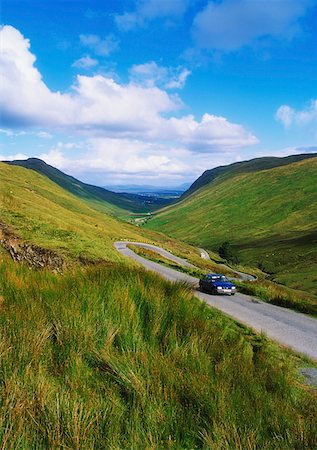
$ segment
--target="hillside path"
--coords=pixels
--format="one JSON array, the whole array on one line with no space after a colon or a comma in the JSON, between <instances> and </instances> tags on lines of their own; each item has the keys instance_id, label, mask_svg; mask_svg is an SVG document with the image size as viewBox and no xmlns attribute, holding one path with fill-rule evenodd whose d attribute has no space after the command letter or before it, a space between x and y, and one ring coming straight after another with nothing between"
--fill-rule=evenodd
<instances>
[{"instance_id":1,"label":"hillside path","mask_svg":"<svg viewBox=\"0 0 317 450\"><path fill-rule=\"evenodd\" d=\"M146 269L154 271L170 281L184 281L192 284L195 295L209 305L216 308L259 333L263 332L270 338L281 344L307 356L316 361L317 361L317 319L311 317L291 310L263 302L257 298L237 292L234 296L210 295L197 290L199 280L196 278L169 268L148 260L138 255L127 247L128 243L146 248L154 249L158 248L164 257L168 253L168 258L174 261L187 266L189 263L158 247L140 243L130 242L115 242L114 244L117 250L123 255L131 258L143 265Z\"/></svg>"}]
</instances>

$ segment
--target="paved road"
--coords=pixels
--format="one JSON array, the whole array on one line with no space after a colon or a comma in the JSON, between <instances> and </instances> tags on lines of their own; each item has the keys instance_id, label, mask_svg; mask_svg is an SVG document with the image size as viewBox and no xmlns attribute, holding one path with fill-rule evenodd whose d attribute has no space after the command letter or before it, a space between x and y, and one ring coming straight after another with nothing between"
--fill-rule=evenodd
<instances>
[{"instance_id":1,"label":"paved road","mask_svg":"<svg viewBox=\"0 0 317 450\"><path fill-rule=\"evenodd\" d=\"M223 296L206 294L195 290L195 295L212 307L215 307L242 323L250 327L258 332L264 332L267 336L283 345L308 356L317 362L317 319L277 306L262 301L253 297L239 293L234 296ZM148 260L136 254L127 247L128 242L116 242L114 245L120 253L135 260L141 264L147 269L157 272L170 281L185 281L191 283L194 289L198 287L198 279ZM172 255L164 250L160 248L160 254L164 254L168 253L169 258L184 264L185 261ZM146 244L138 243L139 246L153 249L157 247Z\"/></svg>"},{"instance_id":2,"label":"paved road","mask_svg":"<svg viewBox=\"0 0 317 450\"><path fill-rule=\"evenodd\" d=\"M220 267L224 267L225 269L229 269L231 270L239 276L239 279L246 281L253 281L257 279L257 277L250 274L245 273L234 270L224 264L219 264ZM207 251L202 248L199 248L201 258L205 259L210 260L210 257Z\"/></svg>"}]
</instances>

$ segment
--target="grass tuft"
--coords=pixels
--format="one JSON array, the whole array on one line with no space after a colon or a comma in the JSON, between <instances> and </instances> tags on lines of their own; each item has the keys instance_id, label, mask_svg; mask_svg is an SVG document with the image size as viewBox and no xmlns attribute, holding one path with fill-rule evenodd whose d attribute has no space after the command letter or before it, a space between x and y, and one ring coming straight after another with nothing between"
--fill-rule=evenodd
<instances>
[{"instance_id":1,"label":"grass tuft","mask_svg":"<svg viewBox=\"0 0 317 450\"><path fill-rule=\"evenodd\" d=\"M313 448L317 438L315 424L317 416L317 400L296 381L294 364L263 336L257 336L194 298L186 285L167 283L154 274L120 265L96 267L66 273L62 276L44 271L31 271L23 265L18 266L3 256L0 265L1 288L0 343L1 358L0 363L0 436L2 447L7 449L102 448L216 448Z\"/></svg>"}]
</instances>

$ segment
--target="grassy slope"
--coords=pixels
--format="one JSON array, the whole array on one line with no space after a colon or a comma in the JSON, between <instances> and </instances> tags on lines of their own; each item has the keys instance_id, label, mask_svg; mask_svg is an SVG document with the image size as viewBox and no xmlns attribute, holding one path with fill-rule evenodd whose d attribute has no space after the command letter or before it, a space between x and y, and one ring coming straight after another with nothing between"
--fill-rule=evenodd
<instances>
[{"instance_id":1,"label":"grassy slope","mask_svg":"<svg viewBox=\"0 0 317 450\"><path fill-rule=\"evenodd\" d=\"M195 265L201 261L197 249L179 241L167 237L163 234L137 227L100 212L90 206L82 200L66 191L43 176L32 170L0 163L0 218L8 225L22 238L45 248L56 250L67 257L76 258L80 256L96 259L104 259L113 261L122 260L122 256L113 248L112 243L117 240L133 240L158 244L178 255L190 259Z\"/></svg>"},{"instance_id":2,"label":"grassy slope","mask_svg":"<svg viewBox=\"0 0 317 450\"><path fill-rule=\"evenodd\" d=\"M148 228L165 232L174 237L214 250L225 240L233 242L240 248L243 261L252 264L262 263L265 269L276 274L277 280L298 288L307 288L317 293L317 280L313 275L317 260L317 231L316 227L317 207L316 197L317 158L308 160L269 170L248 174L244 174L225 180L219 180L199 190L189 197L173 207L166 208L147 224Z\"/></svg>"},{"instance_id":3,"label":"grassy slope","mask_svg":"<svg viewBox=\"0 0 317 450\"><path fill-rule=\"evenodd\" d=\"M21 168L0 164L0 198L1 218L24 238L72 257L82 254L113 261L106 266L79 269L55 275L46 271L31 271L25 266L15 264L0 250L0 441L5 449L110 448L255 448L271 449L278 448L312 448L317 438L313 425L317 415L316 399L296 382L293 360L263 338L259 337L193 298L186 287L165 282L157 276L129 266L112 247L112 240L123 238L154 241L151 234L100 213L35 172ZM162 235L154 236L168 248L183 254L188 250L194 259L195 250L166 238ZM149 240L140 234L145 232Z\"/></svg>"},{"instance_id":4,"label":"grassy slope","mask_svg":"<svg viewBox=\"0 0 317 450\"><path fill-rule=\"evenodd\" d=\"M247 449L314 448L316 441L317 400L314 396L300 386L296 379L292 360L262 337L257 337L216 311L194 299L185 286L168 284L155 275L123 266L95 268L61 276L42 271L31 271L0 257L0 349L1 353L0 368L0 440L4 449L13 450L72 448L77 449L152 449L232 448Z\"/></svg>"},{"instance_id":5,"label":"grassy slope","mask_svg":"<svg viewBox=\"0 0 317 450\"><path fill-rule=\"evenodd\" d=\"M269 169L279 167L310 158L316 158L317 154L302 154L298 155L293 155L285 157L263 157L235 163L225 166L220 166L210 170L206 170L190 187L182 196L181 200L191 195L196 191L206 185L211 183L221 177L223 179L228 178L242 174L251 173Z\"/></svg>"},{"instance_id":6,"label":"grassy slope","mask_svg":"<svg viewBox=\"0 0 317 450\"><path fill-rule=\"evenodd\" d=\"M68 175L36 158L30 158L27 160L18 160L5 163L15 165L34 170L40 174L44 175L64 189L78 197L88 202L94 207L102 212L114 214L118 216L125 216L127 211L136 213L145 212L158 208L154 205L148 206L143 197L135 195L123 194L115 193L104 188L91 185L82 182L69 175Z\"/></svg>"},{"instance_id":7,"label":"grassy slope","mask_svg":"<svg viewBox=\"0 0 317 450\"><path fill-rule=\"evenodd\" d=\"M117 260L121 257L112 245L113 241L126 238L146 240L142 235L146 234L137 228L97 211L86 203L63 189L37 172L18 167L0 163L0 207L1 219L23 238L46 248L57 250L62 254L76 258L80 255L91 258L102 258L110 260Z\"/></svg>"}]
</instances>

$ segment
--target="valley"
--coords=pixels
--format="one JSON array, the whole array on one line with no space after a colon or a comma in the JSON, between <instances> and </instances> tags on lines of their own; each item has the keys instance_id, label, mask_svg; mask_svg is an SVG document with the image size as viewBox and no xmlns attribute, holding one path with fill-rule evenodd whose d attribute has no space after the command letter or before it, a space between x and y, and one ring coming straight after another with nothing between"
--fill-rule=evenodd
<instances>
[{"instance_id":1,"label":"valley","mask_svg":"<svg viewBox=\"0 0 317 450\"><path fill-rule=\"evenodd\" d=\"M77 1L0 0L0 413L0 450L317 450L317 71L316 32L317 0L171 0Z\"/></svg>"},{"instance_id":2,"label":"valley","mask_svg":"<svg viewBox=\"0 0 317 450\"><path fill-rule=\"evenodd\" d=\"M1 360L0 369L3 376L0 432L4 442L10 442L9 448L34 448L53 448L60 445L72 448L146 448L153 444L178 448L218 446L223 441L234 447L237 432L242 446L275 448L281 438L290 447L311 448L317 438L313 424L317 416L314 389L308 389L299 371L306 367L314 370L314 362L270 341L269 337L315 359L315 355L307 347L299 329L290 325L294 312L257 301L239 292L236 302L190 290L187 274L164 267L166 251L176 254L175 265L186 259L188 267L196 276L207 271L235 274L215 252L209 251L211 259L203 259L197 247L141 226L136 227L121 219L121 211L97 207L94 199L84 199L35 171L22 167L0 163L0 207L2 226L0 254ZM159 272L167 275L170 282L141 268L140 261L131 260L117 250L114 245L119 240L152 244L164 249ZM290 306L290 298L304 306L308 300L297 293L287 293L285 306ZM303 322L314 328L315 320L307 316ZM249 281L239 284L239 290L247 289ZM266 311L266 324L262 322L260 310ZM256 268L252 272L261 277L262 272ZM237 323L225 314L236 317ZM274 318L268 318L272 309ZM257 334L244 324L261 333Z\"/></svg>"},{"instance_id":3,"label":"valley","mask_svg":"<svg viewBox=\"0 0 317 450\"><path fill-rule=\"evenodd\" d=\"M171 236L216 252L223 241L229 241L236 250L243 264L259 268L270 275L271 279L296 289L305 289L316 295L317 291L316 278L317 251L316 230L317 205L316 196L317 159L313 156L309 159L306 154L304 160L295 162L286 158L283 165L270 169L258 169L261 164L258 159L256 169L249 163L246 170L232 176L227 174L215 178L195 190L189 188L190 195L185 193L178 203L159 212L145 224L148 229L162 231ZM243 164L238 166L240 172Z\"/></svg>"}]
</instances>

